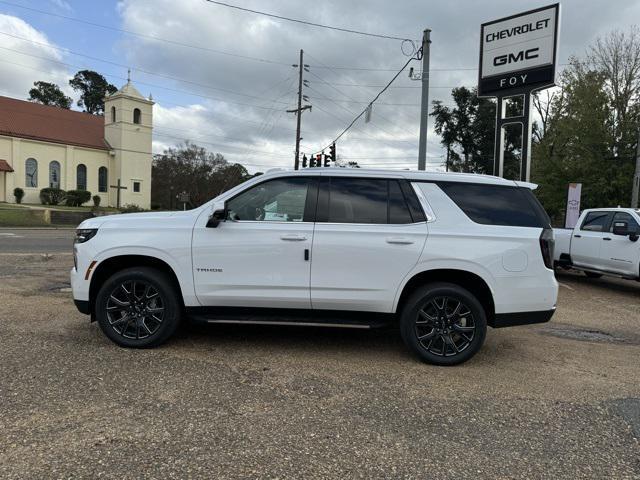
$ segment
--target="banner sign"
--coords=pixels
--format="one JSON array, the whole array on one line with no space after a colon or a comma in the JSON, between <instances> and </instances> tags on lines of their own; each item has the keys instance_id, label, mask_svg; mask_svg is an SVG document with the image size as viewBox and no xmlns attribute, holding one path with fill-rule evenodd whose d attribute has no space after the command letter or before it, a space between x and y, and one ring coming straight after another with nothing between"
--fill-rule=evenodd
<instances>
[{"instance_id":1,"label":"banner sign","mask_svg":"<svg viewBox=\"0 0 640 480\"><path fill-rule=\"evenodd\" d=\"M580 214L581 191L582 183L570 183L568 189L566 210L565 219L565 228L573 229L577 224Z\"/></svg>"},{"instance_id":2,"label":"banner sign","mask_svg":"<svg viewBox=\"0 0 640 480\"><path fill-rule=\"evenodd\" d=\"M523 91L553 86L555 82L555 74L559 18L559 4L548 6L481 24L480 64L479 71L478 96L504 96L511 93L516 94Z\"/></svg>"}]
</instances>

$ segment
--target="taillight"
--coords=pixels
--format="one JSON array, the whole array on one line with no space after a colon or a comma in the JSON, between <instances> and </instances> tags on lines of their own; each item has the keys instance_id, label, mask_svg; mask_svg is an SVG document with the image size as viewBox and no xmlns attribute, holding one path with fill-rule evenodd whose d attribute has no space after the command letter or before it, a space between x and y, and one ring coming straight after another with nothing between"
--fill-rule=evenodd
<instances>
[{"instance_id":1,"label":"taillight","mask_svg":"<svg viewBox=\"0 0 640 480\"><path fill-rule=\"evenodd\" d=\"M553 269L553 260L555 240L552 228L545 228L542 232L539 239L541 252L545 266L550 269Z\"/></svg>"}]
</instances>

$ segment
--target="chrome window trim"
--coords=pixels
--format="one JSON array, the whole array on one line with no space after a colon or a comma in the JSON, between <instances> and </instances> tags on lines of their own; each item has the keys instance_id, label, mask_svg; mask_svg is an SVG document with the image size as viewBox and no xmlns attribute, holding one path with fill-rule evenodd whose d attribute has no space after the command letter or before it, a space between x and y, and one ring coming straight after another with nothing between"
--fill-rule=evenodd
<instances>
[{"instance_id":1,"label":"chrome window trim","mask_svg":"<svg viewBox=\"0 0 640 480\"><path fill-rule=\"evenodd\" d=\"M430 223L436 221L436 216L432 208L427 200L425 195L416 183L412 181L411 185L419 200L421 204L427 219L426 223Z\"/></svg>"}]
</instances>

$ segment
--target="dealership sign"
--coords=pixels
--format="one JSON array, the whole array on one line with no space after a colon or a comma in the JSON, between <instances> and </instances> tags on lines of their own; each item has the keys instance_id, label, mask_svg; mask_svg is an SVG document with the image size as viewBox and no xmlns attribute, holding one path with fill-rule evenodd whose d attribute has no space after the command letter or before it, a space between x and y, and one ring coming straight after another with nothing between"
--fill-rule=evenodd
<instances>
[{"instance_id":1,"label":"dealership sign","mask_svg":"<svg viewBox=\"0 0 640 480\"><path fill-rule=\"evenodd\" d=\"M529 91L554 85L559 21L559 3L482 24L481 31L480 58L478 92L478 96L504 96L508 94Z\"/></svg>"}]
</instances>

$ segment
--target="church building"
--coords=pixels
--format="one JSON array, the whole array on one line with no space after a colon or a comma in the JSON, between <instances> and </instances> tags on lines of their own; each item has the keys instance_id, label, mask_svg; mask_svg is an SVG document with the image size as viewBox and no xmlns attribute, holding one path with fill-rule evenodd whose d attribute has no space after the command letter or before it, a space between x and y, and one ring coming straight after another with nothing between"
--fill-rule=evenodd
<instances>
[{"instance_id":1,"label":"church building","mask_svg":"<svg viewBox=\"0 0 640 480\"><path fill-rule=\"evenodd\" d=\"M25 193L22 203L39 204L39 193L42 188L53 187L65 190L87 190L101 197L101 206L117 206L119 197L119 205L134 204L146 209L150 208L152 149L152 113L154 102L142 96L129 80L121 89L105 98L104 116L74 111L0 96L0 202L15 203L14 188L21 187Z\"/></svg>"}]
</instances>

